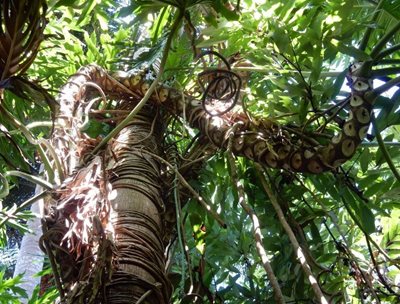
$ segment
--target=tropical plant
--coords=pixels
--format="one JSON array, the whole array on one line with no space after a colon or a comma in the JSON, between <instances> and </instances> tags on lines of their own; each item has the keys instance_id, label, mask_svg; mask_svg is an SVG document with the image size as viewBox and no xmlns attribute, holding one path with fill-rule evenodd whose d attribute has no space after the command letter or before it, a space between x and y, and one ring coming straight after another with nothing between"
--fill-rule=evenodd
<instances>
[{"instance_id":1,"label":"tropical plant","mask_svg":"<svg viewBox=\"0 0 400 304\"><path fill-rule=\"evenodd\" d=\"M24 209L38 199L44 199L41 247L47 254L53 289L36 291L29 302L45 303L54 299L55 285L62 303L396 303L400 298L399 154L400 56L400 1L381 0L277 1L178 0L118 1L55 0L35 3L8 0L2 4L0 43L2 136L0 140L2 199L17 188L18 182L14 175L38 184L46 190L18 206L2 206L1 243L4 248L7 242L6 226L26 230L23 222L29 215ZM5 294L15 303L15 294L26 296L17 286L20 277L0 283L15 288ZM44 165L44 174L36 176L32 165L38 158Z\"/></svg>"}]
</instances>

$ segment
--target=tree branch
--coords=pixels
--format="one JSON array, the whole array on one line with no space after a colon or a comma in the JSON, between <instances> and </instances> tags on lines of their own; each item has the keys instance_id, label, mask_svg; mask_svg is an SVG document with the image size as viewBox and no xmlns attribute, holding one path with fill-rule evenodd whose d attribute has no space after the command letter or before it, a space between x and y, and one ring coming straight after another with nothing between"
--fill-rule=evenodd
<instances>
[{"instance_id":1,"label":"tree branch","mask_svg":"<svg viewBox=\"0 0 400 304\"><path fill-rule=\"evenodd\" d=\"M386 161L393 174L396 178L399 182L400 180L400 175L395 166L384 143L381 135L376 123L374 114L372 112L371 117L372 123L375 133L379 146Z\"/></svg>"},{"instance_id":2,"label":"tree branch","mask_svg":"<svg viewBox=\"0 0 400 304\"><path fill-rule=\"evenodd\" d=\"M93 150L91 154L94 155L103 147L108 143L108 141L116 135L131 122L132 119L140 110L147 102L160 82L168 56L169 51L171 46L174 35L177 30L182 19L184 15L183 11L179 9L178 15L175 20L173 24L170 32L165 46L160 64L159 72L146 93L141 100L123 121L122 121L106 136L103 139Z\"/></svg>"},{"instance_id":3,"label":"tree branch","mask_svg":"<svg viewBox=\"0 0 400 304\"><path fill-rule=\"evenodd\" d=\"M360 44L359 49L364 52L367 46L371 35L374 29L374 28L370 26L371 27L367 27L367 29L363 38ZM374 23L375 23L381 11L381 7L382 7L385 1L386 0L380 0L374 11L371 22Z\"/></svg>"},{"instance_id":4,"label":"tree branch","mask_svg":"<svg viewBox=\"0 0 400 304\"><path fill-rule=\"evenodd\" d=\"M376 61L381 57L380 53L383 48L389 40L393 37L396 32L400 30L400 22L399 22L396 24L387 32L385 34L377 43L373 49L370 54L370 57L373 58L374 61Z\"/></svg>"},{"instance_id":5,"label":"tree branch","mask_svg":"<svg viewBox=\"0 0 400 304\"><path fill-rule=\"evenodd\" d=\"M237 167L235 162L234 155L232 152L232 147L234 131L229 134L229 140L227 152L227 157L229 162L230 168L230 173L233 187L235 188L238 193L239 197L239 202L243 208L252 220L253 228L253 232L256 244L256 248L268 277L274 291L274 296L277 303L281 304L285 303L282 292L269 260L265 249L263 243L263 236L261 232L259 220L257 215L251 207L246 203L245 198L245 192L243 186L239 181L237 174Z\"/></svg>"},{"instance_id":6,"label":"tree branch","mask_svg":"<svg viewBox=\"0 0 400 304\"><path fill-rule=\"evenodd\" d=\"M328 302L319 286L319 285L307 262L304 254L293 232L285 218L282 210L280 207L276 197L267 183L263 174L263 169L259 164L255 163L256 169L264 190L267 194L273 207L278 215L278 218L287 234L289 238L298 259L299 260L304 272L308 278L312 287L317 298L319 303L324 304L328 304Z\"/></svg>"}]
</instances>

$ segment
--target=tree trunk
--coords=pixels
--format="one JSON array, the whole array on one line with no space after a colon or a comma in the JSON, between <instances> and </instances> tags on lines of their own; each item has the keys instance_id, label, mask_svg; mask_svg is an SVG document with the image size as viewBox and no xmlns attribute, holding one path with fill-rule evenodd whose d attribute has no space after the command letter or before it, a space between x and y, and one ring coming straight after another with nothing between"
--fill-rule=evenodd
<instances>
[{"instance_id":1,"label":"tree trunk","mask_svg":"<svg viewBox=\"0 0 400 304\"><path fill-rule=\"evenodd\" d=\"M155 112L150 110L142 115L137 115L131 125L122 130L111 145L110 154L107 173L113 190L111 202L110 223L114 230L115 254L113 258L113 271L110 283L107 287L107 297L108 303L136 303L143 294L148 293L145 297L148 303L169 303L171 287L165 273L164 244L163 240L164 232L164 224L163 215L165 211L163 184L161 178L161 167L157 160L153 159L147 152L160 154L161 135L159 130L151 130L152 120L156 116ZM156 125L162 125L157 120Z\"/></svg>"},{"instance_id":2,"label":"tree trunk","mask_svg":"<svg viewBox=\"0 0 400 304\"><path fill-rule=\"evenodd\" d=\"M58 155L66 178L47 205L46 225L42 240L53 266L56 283L61 294L62 301L66 303L135 303L141 299L141 303L169 303L172 287L166 275L164 251L170 239L170 226L163 218L169 213L167 209L164 189L170 189L161 174L167 170L147 152L158 155L162 152L162 123L158 106L147 105L106 147L94 156L90 154L92 148L98 144L101 138L94 139L81 132L85 120L84 113L93 92L89 92L87 85L96 70L92 67L87 67L80 70L62 89L59 97L60 107L52 140L55 151ZM130 112L136 103L129 99L119 99L114 110ZM119 122L117 117L113 123Z\"/></svg>"}]
</instances>

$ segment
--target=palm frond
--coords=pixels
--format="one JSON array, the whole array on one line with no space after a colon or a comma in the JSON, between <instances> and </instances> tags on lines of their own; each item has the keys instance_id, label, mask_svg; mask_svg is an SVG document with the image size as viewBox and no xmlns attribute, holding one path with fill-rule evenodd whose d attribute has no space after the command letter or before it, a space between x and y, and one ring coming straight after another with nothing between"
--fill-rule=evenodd
<instances>
[{"instance_id":1,"label":"palm frond","mask_svg":"<svg viewBox=\"0 0 400 304\"><path fill-rule=\"evenodd\" d=\"M40 106L44 106L47 104L51 110L52 113L55 113L58 107L58 105L53 96L48 93L46 89L42 88L39 84L20 76L12 76L0 82L0 89L6 89L10 91L17 96L25 100L31 101Z\"/></svg>"},{"instance_id":2,"label":"palm frond","mask_svg":"<svg viewBox=\"0 0 400 304\"><path fill-rule=\"evenodd\" d=\"M40 42L43 40L43 31L46 23L45 18L47 8L45 0L32 1L30 0L1 0L0 5L0 80L3 80L11 76L23 74L32 63L37 53Z\"/></svg>"}]
</instances>

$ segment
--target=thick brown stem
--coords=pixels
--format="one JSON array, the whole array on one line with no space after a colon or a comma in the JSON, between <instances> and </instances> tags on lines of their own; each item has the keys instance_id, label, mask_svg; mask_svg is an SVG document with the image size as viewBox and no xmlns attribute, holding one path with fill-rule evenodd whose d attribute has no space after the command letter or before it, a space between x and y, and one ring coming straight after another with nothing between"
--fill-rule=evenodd
<instances>
[{"instance_id":1,"label":"thick brown stem","mask_svg":"<svg viewBox=\"0 0 400 304\"><path fill-rule=\"evenodd\" d=\"M165 210L160 176L161 166L157 160L142 151L160 152L159 144L161 141L159 132L150 133L152 118L140 115L134 119L133 124L125 128L120 132L110 148L114 157L109 164L110 169L108 173L112 187L111 212L111 225L114 230L114 240L117 253L114 258L115 268L106 292L109 303L135 303L147 292L146 300L150 303L169 303L171 287L165 273L164 244L162 238L164 234L162 214Z\"/></svg>"}]
</instances>

